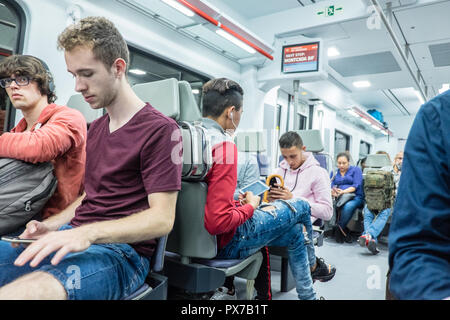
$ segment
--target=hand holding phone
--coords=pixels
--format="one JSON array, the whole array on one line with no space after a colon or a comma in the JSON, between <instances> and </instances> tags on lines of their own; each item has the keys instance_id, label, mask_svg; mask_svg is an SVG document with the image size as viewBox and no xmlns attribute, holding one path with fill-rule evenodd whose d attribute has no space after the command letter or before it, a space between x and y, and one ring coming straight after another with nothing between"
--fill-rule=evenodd
<instances>
[{"instance_id":1,"label":"hand holding phone","mask_svg":"<svg viewBox=\"0 0 450 320\"><path fill-rule=\"evenodd\" d=\"M18 237L4 236L0 238L2 239L1 240L13 243L25 244L29 244L37 240L38 239L22 239Z\"/></svg>"}]
</instances>

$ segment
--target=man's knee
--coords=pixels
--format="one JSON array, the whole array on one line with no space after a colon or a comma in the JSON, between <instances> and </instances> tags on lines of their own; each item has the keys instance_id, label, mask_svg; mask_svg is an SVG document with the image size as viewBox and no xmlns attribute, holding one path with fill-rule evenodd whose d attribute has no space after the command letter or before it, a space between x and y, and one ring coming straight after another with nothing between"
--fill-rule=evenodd
<instances>
[{"instance_id":1,"label":"man's knee","mask_svg":"<svg viewBox=\"0 0 450 320\"><path fill-rule=\"evenodd\" d=\"M23 276L8 284L1 288L0 289L0 300L7 299L16 300L14 299L31 300L39 299L46 300L54 299L57 300L63 300L67 299L67 294L63 285L51 274L44 272L36 271Z\"/></svg>"}]
</instances>

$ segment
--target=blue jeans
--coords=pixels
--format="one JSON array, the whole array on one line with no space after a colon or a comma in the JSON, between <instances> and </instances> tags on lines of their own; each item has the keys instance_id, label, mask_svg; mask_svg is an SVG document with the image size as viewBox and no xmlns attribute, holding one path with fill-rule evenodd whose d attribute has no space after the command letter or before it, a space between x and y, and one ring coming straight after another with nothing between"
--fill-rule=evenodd
<instances>
[{"instance_id":1,"label":"blue jeans","mask_svg":"<svg viewBox=\"0 0 450 320\"><path fill-rule=\"evenodd\" d=\"M345 203L339 210L341 210L340 217L340 219L338 223L341 228L345 228L351 219L354 213L357 208L362 208L364 204L364 203L363 199L357 197Z\"/></svg>"},{"instance_id":2,"label":"blue jeans","mask_svg":"<svg viewBox=\"0 0 450 320\"><path fill-rule=\"evenodd\" d=\"M312 239L312 230L310 208L309 204L305 201L298 199L293 199L286 201L278 200L269 204L277 208L269 212L264 211L259 208L254 211L252 218L248 219L245 223L238 227L234 236L230 242L223 248L219 250L217 257L224 259L243 259L257 252L264 246L279 246L288 247L289 263L296 283L296 287L299 299L306 300L312 300L316 298L310 271L310 267L314 266L315 262L315 257ZM306 227L306 238L303 232L303 225Z\"/></svg>"},{"instance_id":3,"label":"blue jeans","mask_svg":"<svg viewBox=\"0 0 450 320\"><path fill-rule=\"evenodd\" d=\"M363 211L364 215L364 234L370 234L372 238L376 241L378 236L383 230L389 217L391 212L390 207L382 211L376 216L365 206Z\"/></svg>"},{"instance_id":4,"label":"blue jeans","mask_svg":"<svg viewBox=\"0 0 450 320\"><path fill-rule=\"evenodd\" d=\"M149 259L139 255L129 244L93 244L86 250L82 252L70 253L57 265L53 266L50 262L55 253L48 256L34 269L27 264L22 267L18 267L13 264L16 259L25 249L25 247L13 248L9 242L0 241L0 286L3 286L26 274L37 271L44 272L51 274L64 286L69 300L118 300L128 296L135 292L144 282L149 270ZM60 230L71 229L70 225L63 225Z\"/></svg>"}]
</instances>

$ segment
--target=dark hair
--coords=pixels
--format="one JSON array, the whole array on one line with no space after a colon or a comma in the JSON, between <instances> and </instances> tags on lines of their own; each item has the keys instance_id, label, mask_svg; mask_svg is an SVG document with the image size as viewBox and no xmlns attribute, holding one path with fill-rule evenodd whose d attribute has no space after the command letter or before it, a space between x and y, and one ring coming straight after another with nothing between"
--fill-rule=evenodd
<instances>
[{"instance_id":1,"label":"dark hair","mask_svg":"<svg viewBox=\"0 0 450 320\"><path fill-rule=\"evenodd\" d=\"M336 160L340 158L341 157L346 157L346 158L350 163L350 158L348 153L346 152L342 152L338 154L336 158Z\"/></svg>"},{"instance_id":2,"label":"dark hair","mask_svg":"<svg viewBox=\"0 0 450 320\"><path fill-rule=\"evenodd\" d=\"M203 91L203 116L205 117L210 116L214 118L218 118L223 113L225 109L234 105L237 111L242 107L243 97L244 92L240 85L236 82L225 78L220 78L211 80L204 84L202 91Z\"/></svg>"},{"instance_id":3,"label":"dark hair","mask_svg":"<svg viewBox=\"0 0 450 320\"><path fill-rule=\"evenodd\" d=\"M79 46L85 46L92 49L95 58L99 60L109 69L117 58L122 58L128 65L129 61L129 51L126 42L120 33L111 21L103 17L89 17L82 19L77 23L66 28L58 37L58 48L70 51Z\"/></svg>"},{"instance_id":4,"label":"dark hair","mask_svg":"<svg viewBox=\"0 0 450 320\"><path fill-rule=\"evenodd\" d=\"M303 142L299 134L293 131L290 131L285 133L280 137L279 142L280 148L290 148L294 146L298 147L300 150L303 146Z\"/></svg>"},{"instance_id":5,"label":"dark hair","mask_svg":"<svg viewBox=\"0 0 450 320\"><path fill-rule=\"evenodd\" d=\"M41 95L46 95L48 103L53 103L57 98L54 91L51 87L50 83L53 82L52 76L46 68L41 60L33 56L27 55L12 55L0 61L0 78L6 78L12 75L19 76L26 76L37 83Z\"/></svg>"}]
</instances>

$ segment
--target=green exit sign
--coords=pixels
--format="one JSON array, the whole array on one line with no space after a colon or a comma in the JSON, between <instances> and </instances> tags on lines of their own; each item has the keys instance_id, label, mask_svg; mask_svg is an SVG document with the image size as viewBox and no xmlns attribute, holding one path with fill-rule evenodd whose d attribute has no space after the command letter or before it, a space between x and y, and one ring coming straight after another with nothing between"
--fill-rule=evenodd
<instances>
[{"instance_id":1,"label":"green exit sign","mask_svg":"<svg viewBox=\"0 0 450 320\"><path fill-rule=\"evenodd\" d=\"M328 6L325 10L317 12L317 15L327 16L329 17L333 16L338 13L342 12L343 8L341 7L337 7L333 5L332 6Z\"/></svg>"}]
</instances>

